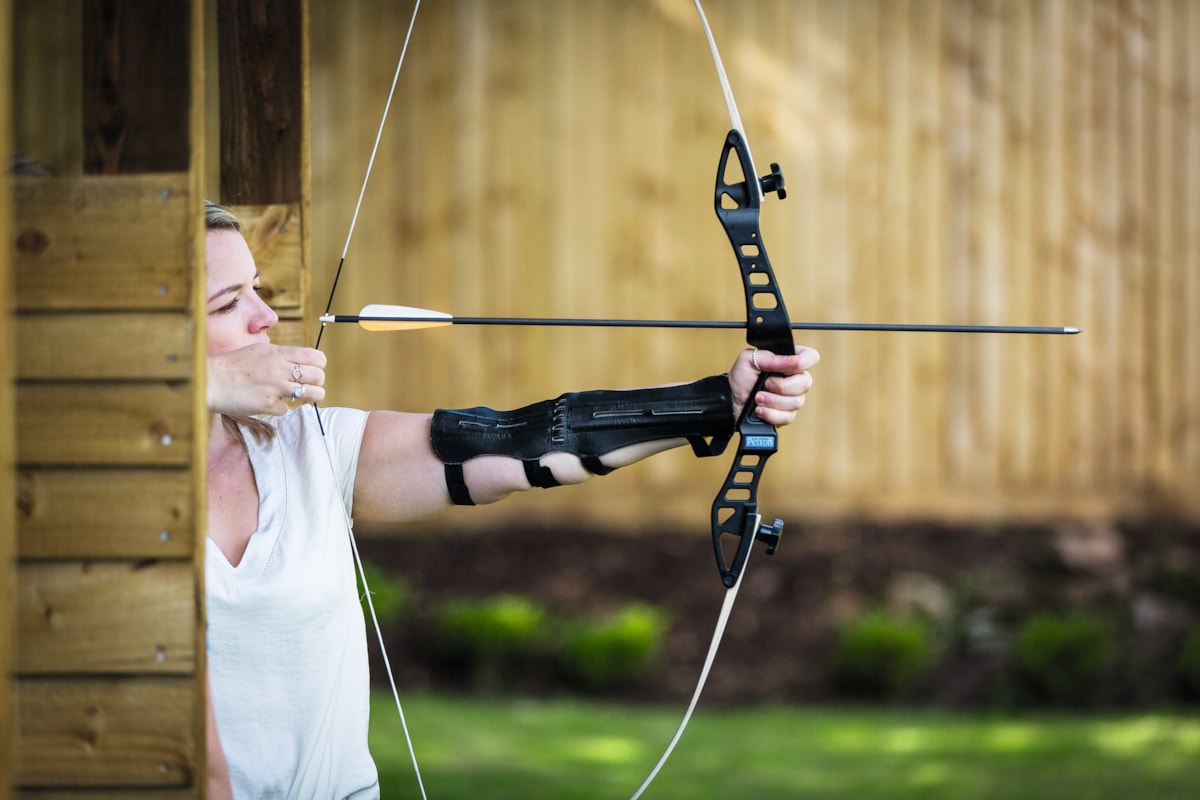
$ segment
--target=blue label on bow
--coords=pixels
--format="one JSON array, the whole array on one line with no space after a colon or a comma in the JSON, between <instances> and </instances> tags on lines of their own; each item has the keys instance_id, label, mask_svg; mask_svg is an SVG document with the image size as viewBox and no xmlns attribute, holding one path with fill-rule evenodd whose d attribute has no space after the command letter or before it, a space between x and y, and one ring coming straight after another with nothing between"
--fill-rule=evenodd
<instances>
[{"instance_id":1,"label":"blue label on bow","mask_svg":"<svg viewBox=\"0 0 1200 800\"><path fill-rule=\"evenodd\" d=\"M745 449L756 450L776 450L776 437L771 435L752 435L744 437L743 446Z\"/></svg>"}]
</instances>

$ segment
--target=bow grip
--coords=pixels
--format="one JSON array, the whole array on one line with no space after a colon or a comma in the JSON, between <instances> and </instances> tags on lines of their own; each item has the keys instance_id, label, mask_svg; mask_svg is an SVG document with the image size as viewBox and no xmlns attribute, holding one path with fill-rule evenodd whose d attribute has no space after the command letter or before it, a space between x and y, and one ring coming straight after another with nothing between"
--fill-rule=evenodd
<instances>
[{"instance_id":1,"label":"bow grip","mask_svg":"<svg viewBox=\"0 0 1200 800\"><path fill-rule=\"evenodd\" d=\"M776 518L774 525L763 525L758 511L757 488L766 462L777 450L777 433L775 427L765 422L753 412L753 403L749 402L743 407L737 426L739 445L724 484L714 500L711 511L712 534L714 551L723 583L728 589L737 583L754 541L767 542L769 555L778 545L784 523ZM726 552L725 542L732 537L738 542L731 558ZM759 376L751 397L761 389L767 374Z\"/></svg>"}]
</instances>

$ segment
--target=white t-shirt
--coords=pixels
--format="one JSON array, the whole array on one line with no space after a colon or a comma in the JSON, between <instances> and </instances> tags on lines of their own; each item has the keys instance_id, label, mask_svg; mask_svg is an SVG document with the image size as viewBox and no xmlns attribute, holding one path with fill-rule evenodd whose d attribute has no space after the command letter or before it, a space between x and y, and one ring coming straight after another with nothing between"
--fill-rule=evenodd
<instances>
[{"instance_id":1,"label":"white t-shirt","mask_svg":"<svg viewBox=\"0 0 1200 800\"><path fill-rule=\"evenodd\" d=\"M343 509L350 513L354 478L367 412L329 407L320 411L333 463L332 469L313 408L306 406L269 420L279 431L273 442L259 443L243 430L260 499L258 526L236 568L210 539L207 543L206 574L208 661L214 710L236 800L267 798L379 798L377 770L368 750L369 674L365 627Z\"/></svg>"}]
</instances>

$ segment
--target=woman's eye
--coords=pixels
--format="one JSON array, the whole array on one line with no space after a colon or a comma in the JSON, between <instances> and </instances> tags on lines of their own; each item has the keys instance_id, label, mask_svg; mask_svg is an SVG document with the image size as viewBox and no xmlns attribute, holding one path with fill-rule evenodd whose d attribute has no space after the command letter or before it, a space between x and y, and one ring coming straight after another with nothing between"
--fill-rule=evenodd
<instances>
[{"instance_id":1,"label":"woman's eye","mask_svg":"<svg viewBox=\"0 0 1200 800\"><path fill-rule=\"evenodd\" d=\"M215 313L223 314L231 312L238 306L239 299L236 298L229 303L216 309Z\"/></svg>"}]
</instances>

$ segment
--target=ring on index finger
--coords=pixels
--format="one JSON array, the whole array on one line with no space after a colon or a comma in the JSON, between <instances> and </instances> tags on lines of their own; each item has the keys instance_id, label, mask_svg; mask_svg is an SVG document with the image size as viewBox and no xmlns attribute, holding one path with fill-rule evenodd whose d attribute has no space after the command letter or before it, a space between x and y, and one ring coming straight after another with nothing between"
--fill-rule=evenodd
<instances>
[{"instance_id":1,"label":"ring on index finger","mask_svg":"<svg viewBox=\"0 0 1200 800\"><path fill-rule=\"evenodd\" d=\"M304 395L305 391L305 386L302 384L297 384L297 386L292 390L291 394L291 398L293 401L298 400Z\"/></svg>"},{"instance_id":2,"label":"ring on index finger","mask_svg":"<svg viewBox=\"0 0 1200 800\"><path fill-rule=\"evenodd\" d=\"M303 374L301 367L298 363L294 365L292 372L293 379L297 382L300 382L302 378Z\"/></svg>"}]
</instances>

